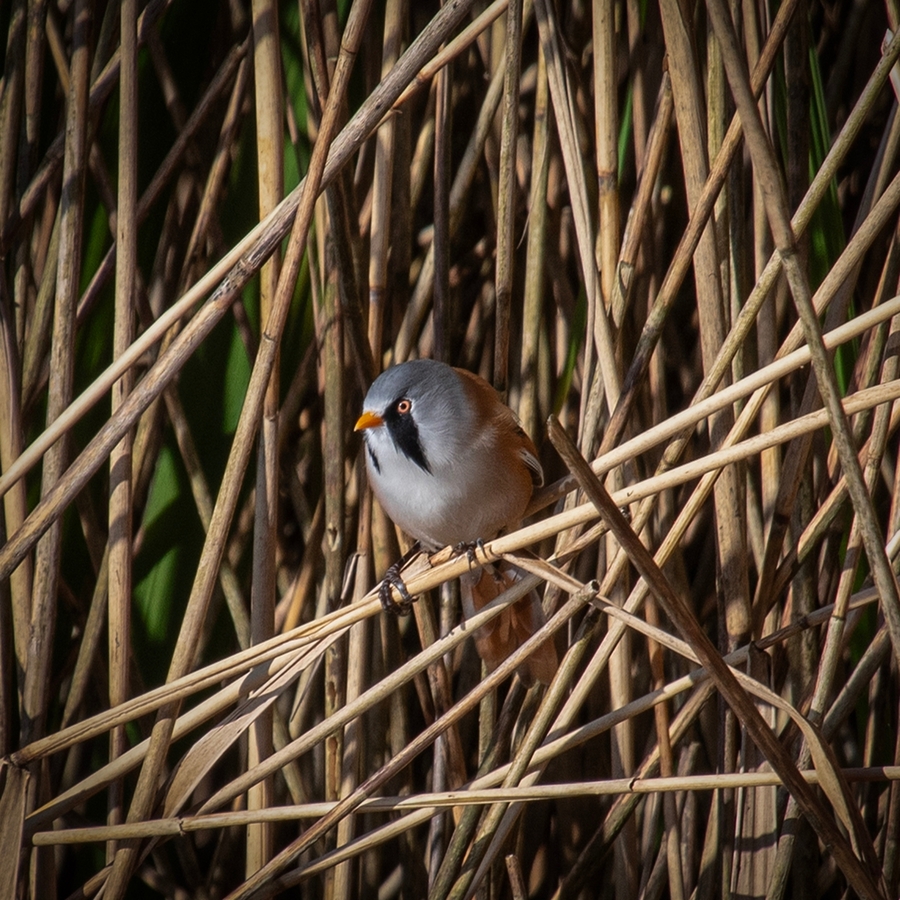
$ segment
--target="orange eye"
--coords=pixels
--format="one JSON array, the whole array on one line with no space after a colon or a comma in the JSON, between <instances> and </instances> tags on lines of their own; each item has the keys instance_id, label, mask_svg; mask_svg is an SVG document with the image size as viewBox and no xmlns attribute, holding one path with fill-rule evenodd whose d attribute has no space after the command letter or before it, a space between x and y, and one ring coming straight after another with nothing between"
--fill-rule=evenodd
<instances>
[{"instance_id":1,"label":"orange eye","mask_svg":"<svg viewBox=\"0 0 900 900\"><path fill-rule=\"evenodd\" d=\"M396 407L398 413L402 415L406 415L410 412L412 408L412 404L410 400L406 398L402 398L404 399L399 400Z\"/></svg>"}]
</instances>

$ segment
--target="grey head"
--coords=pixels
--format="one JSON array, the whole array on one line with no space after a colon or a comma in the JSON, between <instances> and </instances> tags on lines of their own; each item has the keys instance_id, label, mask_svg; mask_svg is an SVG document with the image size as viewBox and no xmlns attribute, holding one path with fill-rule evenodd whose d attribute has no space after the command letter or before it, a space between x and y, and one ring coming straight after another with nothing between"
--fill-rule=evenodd
<instances>
[{"instance_id":1,"label":"grey head","mask_svg":"<svg viewBox=\"0 0 900 900\"><path fill-rule=\"evenodd\" d=\"M435 360L421 359L402 363L383 372L372 384L363 403L364 415L356 427L364 429L370 465L378 472L384 463L382 456L392 452L413 463L423 472L434 474L454 458L467 430L471 416L459 376L449 365ZM361 424L368 414L381 418L384 427L365 426Z\"/></svg>"}]
</instances>

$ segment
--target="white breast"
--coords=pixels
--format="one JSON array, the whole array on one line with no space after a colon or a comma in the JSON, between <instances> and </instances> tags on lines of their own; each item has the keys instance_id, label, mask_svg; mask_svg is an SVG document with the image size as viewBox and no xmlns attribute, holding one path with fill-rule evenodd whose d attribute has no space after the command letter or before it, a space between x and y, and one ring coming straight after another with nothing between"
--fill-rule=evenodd
<instances>
[{"instance_id":1,"label":"white breast","mask_svg":"<svg viewBox=\"0 0 900 900\"><path fill-rule=\"evenodd\" d=\"M492 539L501 530L521 518L530 496L530 479L509 467L497 466L493 435L486 434L479 444L460 447L450 452L433 452L427 453L431 472L427 472L397 450L384 428L368 431L366 437L378 459L378 470L367 451L367 469L374 492L388 516L402 529L430 550L449 545ZM516 459L518 463L524 471L524 461Z\"/></svg>"}]
</instances>

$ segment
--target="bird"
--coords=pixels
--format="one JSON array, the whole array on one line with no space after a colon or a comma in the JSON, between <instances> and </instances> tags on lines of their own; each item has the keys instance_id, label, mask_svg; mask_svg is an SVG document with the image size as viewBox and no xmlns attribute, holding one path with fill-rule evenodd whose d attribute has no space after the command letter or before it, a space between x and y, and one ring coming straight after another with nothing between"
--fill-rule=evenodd
<instances>
[{"instance_id":1,"label":"bird","mask_svg":"<svg viewBox=\"0 0 900 900\"><path fill-rule=\"evenodd\" d=\"M520 524L535 487L543 485L543 472L535 446L494 388L481 376L436 360L419 359L403 362L384 371L372 382L354 429L363 433L368 479L375 495L390 519L429 553L446 546L470 548ZM490 671L494 669L546 621L537 592L533 590L477 631L475 645ZM470 571L460 578L463 610L467 618L523 577L521 571L505 561ZM527 685L537 680L548 685L559 666L554 642L550 637L529 656L518 672ZM406 603L412 602L399 576L399 564L389 569L382 586L382 603L393 605L389 585L397 586Z\"/></svg>"}]
</instances>

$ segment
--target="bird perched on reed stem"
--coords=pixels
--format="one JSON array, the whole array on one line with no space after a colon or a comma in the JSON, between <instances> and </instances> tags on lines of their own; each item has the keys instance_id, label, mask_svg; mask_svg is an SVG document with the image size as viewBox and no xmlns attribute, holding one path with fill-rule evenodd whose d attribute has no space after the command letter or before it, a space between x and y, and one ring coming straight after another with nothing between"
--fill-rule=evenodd
<instances>
[{"instance_id":1,"label":"bird perched on reed stem","mask_svg":"<svg viewBox=\"0 0 900 900\"><path fill-rule=\"evenodd\" d=\"M431 360L414 360L389 368L374 381L364 401L362 414L355 425L365 438L367 471L374 493L389 517L428 552L445 546L468 547L518 526L535 488L543 483L543 473L534 444L488 382L473 373ZM478 652L492 670L545 623L538 593L532 590L479 630L475 637ZM464 613L469 617L522 577L520 570L503 562L471 570L460 578ZM559 664L554 644L549 638L528 657L520 672L525 681L550 682ZM392 604L390 586L399 580L399 569L387 574L382 597Z\"/></svg>"}]
</instances>

